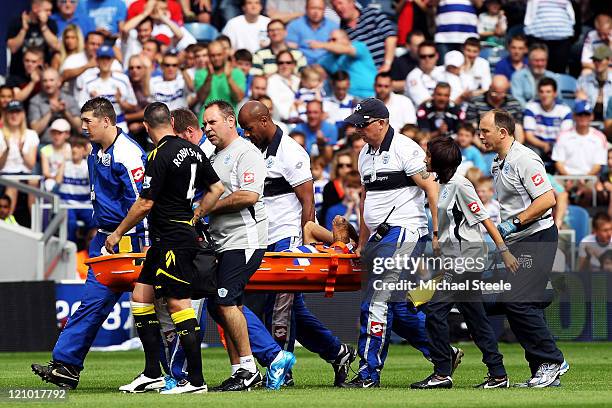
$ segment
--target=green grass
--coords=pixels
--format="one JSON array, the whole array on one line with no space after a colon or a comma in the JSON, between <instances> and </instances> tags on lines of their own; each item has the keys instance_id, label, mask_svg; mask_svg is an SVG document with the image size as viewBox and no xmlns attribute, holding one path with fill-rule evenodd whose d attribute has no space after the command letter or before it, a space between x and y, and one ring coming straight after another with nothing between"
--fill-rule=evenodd
<instances>
[{"instance_id":1,"label":"green grass","mask_svg":"<svg viewBox=\"0 0 612 408\"><path fill-rule=\"evenodd\" d=\"M475 390L470 387L480 381L486 372L479 351L471 344L460 345L467 353L454 376L455 386L452 390L409 390L409 383L422 379L431 373L431 365L409 346L392 346L382 376L382 388L371 390L351 390L335 389L330 386L333 376L332 368L316 356L301 349L296 352L298 361L294 371L296 387L275 392L259 390L248 393L222 394L214 393L183 396L161 396L153 393L132 395L118 393L117 387L131 380L142 367L143 355L138 351L107 353L93 352L89 354L78 390L70 392L68 401L60 403L62 407L154 407L166 401L194 406L233 407L295 406L324 408L346 406L355 407L370 406L427 407L468 406L497 407L541 407L612 406L612 343L559 343L572 368L563 378L561 388L535 389ZM27 387L48 388L29 369L30 362L47 362L49 353L0 353L0 389ZM203 350L204 375L209 385L218 385L230 372L224 350L213 348ZM520 345L501 344L501 349L510 378L515 382L522 381L530 375ZM28 403L16 406L33 406L37 404ZM0 406L9 406L6 402L0 402ZM48 403L38 405L49 407Z\"/></svg>"}]
</instances>

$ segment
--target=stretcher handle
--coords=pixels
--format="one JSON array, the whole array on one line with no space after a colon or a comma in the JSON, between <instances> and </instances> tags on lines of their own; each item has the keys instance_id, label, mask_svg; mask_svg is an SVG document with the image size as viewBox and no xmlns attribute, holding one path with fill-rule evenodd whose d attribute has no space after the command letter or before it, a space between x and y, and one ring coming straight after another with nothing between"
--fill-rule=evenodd
<instances>
[{"instance_id":1,"label":"stretcher handle","mask_svg":"<svg viewBox=\"0 0 612 408\"><path fill-rule=\"evenodd\" d=\"M339 262L337 254L331 254L330 264L326 281L325 292L325 298L332 298L335 290L336 279Z\"/></svg>"}]
</instances>

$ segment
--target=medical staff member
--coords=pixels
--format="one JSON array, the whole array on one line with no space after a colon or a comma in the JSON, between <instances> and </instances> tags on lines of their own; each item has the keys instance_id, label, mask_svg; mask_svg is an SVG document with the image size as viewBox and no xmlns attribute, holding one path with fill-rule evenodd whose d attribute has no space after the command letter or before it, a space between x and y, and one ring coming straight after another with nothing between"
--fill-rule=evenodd
<instances>
[{"instance_id":1,"label":"medical staff member","mask_svg":"<svg viewBox=\"0 0 612 408\"><path fill-rule=\"evenodd\" d=\"M91 191L91 199L94 211L93 220L99 230L89 246L89 258L105 254L104 244L108 236L116 229L138 197L144 180L146 155L142 148L122 131L117 125L117 117L112 103L107 98L97 97L86 102L81 109L82 130L92 143L92 150L88 158L88 166ZM90 268L88 272L84 294L79 307L69 319L54 348L51 362L47 365L32 364L32 370L44 380L62 387L77 388L84 360L100 328L122 293L113 291L98 282ZM131 228L114 248L114 252L140 252L143 245L148 245L146 232L147 228L146 219Z\"/></svg>"},{"instance_id":2,"label":"medical staff member","mask_svg":"<svg viewBox=\"0 0 612 408\"><path fill-rule=\"evenodd\" d=\"M425 210L425 192L431 209L434 226L438 224L437 210L438 186L433 177L425 168L425 151L411 139L396 134L389 124L389 112L383 102L375 98L368 98L357 104L352 115L344 120L354 126L366 143L360 152L358 164L363 186L360 213L361 223L358 253L367 252L367 259L404 257L417 258L423 253L428 234L428 222ZM401 273L398 268L391 268L378 275L373 275L366 289L367 294L361 304L360 329L358 352L361 359L358 375L344 386L354 388L370 388L380 386L380 376L387 354L391 329L402 334L402 326L418 325L424 327L405 300L405 292L399 291L394 293L384 289L376 290L375 280L381 280L386 283L394 283L400 281ZM434 244L437 244L437 231L433 230Z\"/></svg>"},{"instance_id":3,"label":"medical staff member","mask_svg":"<svg viewBox=\"0 0 612 408\"><path fill-rule=\"evenodd\" d=\"M265 105L257 101L249 101L239 111L239 122L247 137L264 153L267 173L264 185L264 201L267 213L273 215L268 218L268 251L280 252L302 245L302 230L307 221L314 221L314 193L310 161L307 152L294 140L273 123L270 113ZM318 354L333 366L335 374L334 384L338 386L345 381L351 363L357 357L353 347L342 343L306 307L302 293L277 293L269 295L266 304L266 321L268 328L282 348L293 351L296 336L300 343L309 350Z\"/></svg>"},{"instance_id":4,"label":"medical staff member","mask_svg":"<svg viewBox=\"0 0 612 408\"><path fill-rule=\"evenodd\" d=\"M480 139L487 148L497 153L491 172L494 178L494 185L501 208L501 217L504 221L496 227L508 244L510 251L519 261L520 267L517 272L508 274L507 280L511 285L511 290L503 293L498 303L504 310L511 328L524 349L531 372L531 379L517 386L540 388L557 385L559 377L568 371L569 367L548 328L544 317L545 289L549 280L558 243L558 232L552 217L552 209L556 203L554 192L546 174L542 160L535 152L516 141L514 137L515 123L511 115L504 110L492 110L482 116L480 122Z\"/></svg>"},{"instance_id":5,"label":"medical staff member","mask_svg":"<svg viewBox=\"0 0 612 408\"><path fill-rule=\"evenodd\" d=\"M283 350L274 340L259 318L244 304L242 310L245 316L250 343L254 356L260 364L266 368L265 386L270 389L278 389L283 385L286 375L295 363L296 359L293 353ZM215 147L206 136L203 130L199 127L198 118L193 112L186 108L178 108L171 112L174 130L178 136L200 147L208 158L213 154ZM240 368L239 359L231 361L232 375ZM204 312L200 317L200 325L202 329L206 323L206 316ZM183 371L174 375L175 379L180 379L187 374ZM199 199L202 193L196 190L195 201ZM160 325L170 327L160 317ZM180 354L171 353L179 356L172 360L181 361ZM201 299L205 309L207 299ZM170 380L166 378L166 388ZM172 350L179 346L173 346Z\"/></svg>"},{"instance_id":6,"label":"medical staff member","mask_svg":"<svg viewBox=\"0 0 612 408\"><path fill-rule=\"evenodd\" d=\"M503 357L498 350L495 334L488 320L482 301L482 292L474 288L474 284L478 284L483 270L487 264L487 247L480 226L482 224L494 240L507 268L514 272L518 267L518 263L509 251L479 198L472 183L456 171L462 161L462 154L459 146L453 139L446 137L438 137L428 142L426 161L428 171L436 173L436 179L441 185L438 201L438 224L440 248L444 263L450 268L443 272L440 284L463 284L468 286L455 290L449 288L437 289L432 298L425 306L427 331L431 347L431 360L434 365L434 373L423 380L410 385L414 389L452 388L452 352L449 336L448 316L452 308L456 305L466 321L469 334L483 354L483 362L487 365L488 373L485 381L478 385L479 388L509 388L509 381L503 363Z\"/></svg>"}]
</instances>

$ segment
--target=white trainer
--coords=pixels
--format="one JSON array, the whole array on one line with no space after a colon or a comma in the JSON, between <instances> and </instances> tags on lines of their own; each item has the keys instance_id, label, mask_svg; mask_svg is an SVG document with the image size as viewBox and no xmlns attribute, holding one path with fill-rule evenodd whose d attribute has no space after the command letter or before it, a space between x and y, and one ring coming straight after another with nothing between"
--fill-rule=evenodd
<instances>
[{"instance_id":1,"label":"white trainer","mask_svg":"<svg viewBox=\"0 0 612 408\"><path fill-rule=\"evenodd\" d=\"M166 385L165 382L164 377L154 378L150 378L141 373L130 383L119 387L119 390L125 393L141 393L149 391L154 391L158 390L162 388Z\"/></svg>"},{"instance_id":2,"label":"white trainer","mask_svg":"<svg viewBox=\"0 0 612 408\"><path fill-rule=\"evenodd\" d=\"M208 392L208 388L206 382L201 386L197 387L192 385L188 380L180 380L174 388L168 390L164 390L159 393L166 395L175 394L192 393L197 394L204 393Z\"/></svg>"}]
</instances>

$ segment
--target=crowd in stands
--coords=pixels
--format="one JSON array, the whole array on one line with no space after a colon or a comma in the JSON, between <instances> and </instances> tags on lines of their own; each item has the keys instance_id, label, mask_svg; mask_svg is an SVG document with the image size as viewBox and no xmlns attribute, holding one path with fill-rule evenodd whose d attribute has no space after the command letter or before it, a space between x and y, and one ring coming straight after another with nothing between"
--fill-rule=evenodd
<instances>
[{"instance_id":1,"label":"crowd in stands","mask_svg":"<svg viewBox=\"0 0 612 408\"><path fill-rule=\"evenodd\" d=\"M10 62L0 90L0 174L5 175L41 175L40 182L32 178L26 182L59 194L67 204L86 204L89 199L86 158L90 147L81 130L79 107L88 99L102 95L113 103L120 127L148 151L152 146L141 122L146 104L155 101L165 102L170 108L189 107L201 118L203 104L216 99L227 100L238 110L248 100L259 100L269 107L278 126L301 144L311 157L318 220L328 226L335 215L343 215L358 228L360 180L355 161L364 144L354 128L343 121L364 97L378 97L388 106L391 128L423 146L434 136L453 137L462 149L463 161L459 171L473 181L493 218L499 214L491 181L490 166L493 159L477 138L479 115L496 107L509 111L517 122L517 140L538 152L551 175L577 177L562 182L559 193L567 194L569 202L596 211L591 205L593 190L603 211L594 221L594 243L609 246L610 230L612 179L609 144L612 139L612 20L605 2L558 0L107 0L31 0L31 6L6 27ZM0 198L0 220L27 225L32 198L18 195L15 190L7 187ZM72 240L84 240L90 227L86 208L70 210L69 234ZM554 217L562 227L564 214ZM581 259L591 252L581 249ZM210 34L203 38L203 27Z\"/></svg>"}]
</instances>

